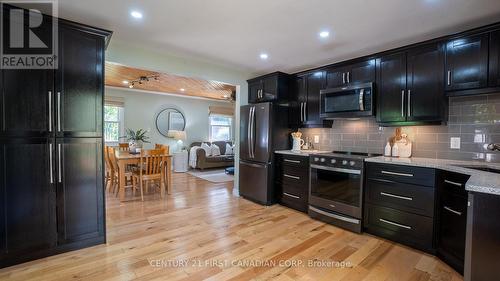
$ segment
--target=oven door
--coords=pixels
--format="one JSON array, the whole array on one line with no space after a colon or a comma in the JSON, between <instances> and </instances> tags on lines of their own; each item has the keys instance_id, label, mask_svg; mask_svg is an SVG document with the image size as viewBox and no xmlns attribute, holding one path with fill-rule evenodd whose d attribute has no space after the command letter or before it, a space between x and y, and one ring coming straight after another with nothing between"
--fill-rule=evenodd
<instances>
[{"instance_id":1,"label":"oven door","mask_svg":"<svg viewBox=\"0 0 500 281\"><path fill-rule=\"evenodd\" d=\"M347 118L373 115L372 104L372 84L370 83L358 85L324 90L320 91L320 118Z\"/></svg>"},{"instance_id":2,"label":"oven door","mask_svg":"<svg viewBox=\"0 0 500 281\"><path fill-rule=\"evenodd\" d=\"M309 201L310 205L320 207L357 218L361 218L362 182L362 174L360 170L338 168L322 166L311 164L310 183L310 192Z\"/></svg>"}]
</instances>

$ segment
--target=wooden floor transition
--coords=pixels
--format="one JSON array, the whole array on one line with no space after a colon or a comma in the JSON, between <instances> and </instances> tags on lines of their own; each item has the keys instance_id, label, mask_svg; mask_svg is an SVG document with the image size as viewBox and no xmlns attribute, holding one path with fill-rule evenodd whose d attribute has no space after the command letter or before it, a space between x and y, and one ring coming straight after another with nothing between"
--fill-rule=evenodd
<instances>
[{"instance_id":1,"label":"wooden floor transition","mask_svg":"<svg viewBox=\"0 0 500 281\"><path fill-rule=\"evenodd\" d=\"M135 201L121 203L113 196L107 197L107 244L55 256L7 268L0 269L0 280L205 280L399 280L462 280L461 276L434 257L366 234L358 235L311 219L305 214L277 205L266 207L255 204L237 196L232 183L213 183L185 174L173 174L174 191L167 199L161 201L157 194L148 196L145 202Z\"/></svg>"}]
</instances>

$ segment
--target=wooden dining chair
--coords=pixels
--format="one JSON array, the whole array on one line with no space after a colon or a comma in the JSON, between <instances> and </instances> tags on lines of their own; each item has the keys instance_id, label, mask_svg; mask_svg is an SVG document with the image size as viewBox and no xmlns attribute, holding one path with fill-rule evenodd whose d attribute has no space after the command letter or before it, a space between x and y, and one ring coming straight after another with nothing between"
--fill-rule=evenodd
<instances>
[{"instance_id":1,"label":"wooden dining chair","mask_svg":"<svg viewBox=\"0 0 500 281\"><path fill-rule=\"evenodd\" d=\"M109 151L111 147L105 145L104 149L105 169L105 189L110 190L114 185L115 173L109 157Z\"/></svg>"},{"instance_id":2,"label":"wooden dining chair","mask_svg":"<svg viewBox=\"0 0 500 281\"><path fill-rule=\"evenodd\" d=\"M168 145L160 144L155 144L155 149L163 149L166 155L167 154L168 156L169 152L169 147Z\"/></svg>"},{"instance_id":3,"label":"wooden dining chair","mask_svg":"<svg viewBox=\"0 0 500 281\"><path fill-rule=\"evenodd\" d=\"M116 195L114 196L118 195L119 190L119 167L116 156L116 148L112 147L108 147L108 154L111 167L112 165L113 176L112 187L111 191ZM132 184L132 172L127 170L124 172L125 178L124 188L132 188L132 191L134 197L135 195L135 189L133 185Z\"/></svg>"},{"instance_id":4,"label":"wooden dining chair","mask_svg":"<svg viewBox=\"0 0 500 281\"><path fill-rule=\"evenodd\" d=\"M129 144L127 143L119 143L119 150L122 151L128 151L129 149Z\"/></svg>"},{"instance_id":5,"label":"wooden dining chair","mask_svg":"<svg viewBox=\"0 0 500 281\"><path fill-rule=\"evenodd\" d=\"M154 150L141 150L140 162L139 166L140 168L133 172L132 177L132 185L135 187L138 181L141 194L141 200L144 201L144 183L147 182L149 187L152 181L159 181L160 194L162 195L162 188L165 188L165 184L164 169L166 156L163 149L156 149Z\"/></svg>"},{"instance_id":6,"label":"wooden dining chair","mask_svg":"<svg viewBox=\"0 0 500 281\"><path fill-rule=\"evenodd\" d=\"M170 184L168 180L168 168L167 161L170 161L170 159L166 159L164 166L165 170L164 169L164 174L165 180L164 178L165 187L167 191L167 194L170 194L171 186L169 186ZM161 149L163 150L165 155L169 155L169 145L159 144L155 144L155 149Z\"/></svg>"}]
</instances>

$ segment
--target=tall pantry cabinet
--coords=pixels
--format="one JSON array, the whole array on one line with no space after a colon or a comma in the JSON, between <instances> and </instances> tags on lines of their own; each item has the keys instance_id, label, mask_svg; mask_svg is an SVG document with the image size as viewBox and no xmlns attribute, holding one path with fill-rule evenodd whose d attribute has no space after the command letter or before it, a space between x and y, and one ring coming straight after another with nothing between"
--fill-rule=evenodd
<instances>
[{"instance_id":1,"label":"tall pantry cabinet","mask_svg":"<svg viewBox=\"0 0 500 281\"><path fill-rule=\"evenodd\" d=\"M105 242L105 230L103 146L104 52L112 32L58 19L58 68L54 70L1 70L0 131L0 268L27 261Z\"/></svg>"}]
</instances>

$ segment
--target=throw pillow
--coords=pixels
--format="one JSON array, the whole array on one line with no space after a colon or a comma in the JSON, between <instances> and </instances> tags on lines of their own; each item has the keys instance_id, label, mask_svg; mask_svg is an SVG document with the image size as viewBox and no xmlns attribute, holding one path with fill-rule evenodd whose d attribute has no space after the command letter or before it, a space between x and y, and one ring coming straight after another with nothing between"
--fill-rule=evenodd
<instances>
[{"instance_id":1,"label":"throw pillow","mask_svg":"<svg viewBox=\"0 0 500 281\"><path fill-rule=\"evenodd\" d=\"M211 155L214 156L220 156L221 154L220 149L217 145L213 144L211 146Z\"/></svg>"},{"instance_id":2,"label":"throw pillow","mask_svg":"<svg viewBox=\"0 0 500 281\"><path fill-rule=\"evenodd\" d=\"M211 151L212 153L211 147L206 143L202 143L201 148L205 150L206 157L207 156L211 156Z\"/></svg>"},{"instance_id":3,"label":"throw pillow","mask_svg":"<svg viewBox=\"0 0 500 281\"><path fill-rule=\"evenodd\" d=\"M226 148L225 155L233 155L234 153L234 145L230 145L229 143L226 143Z\"/></svg>"}]
</instances>

